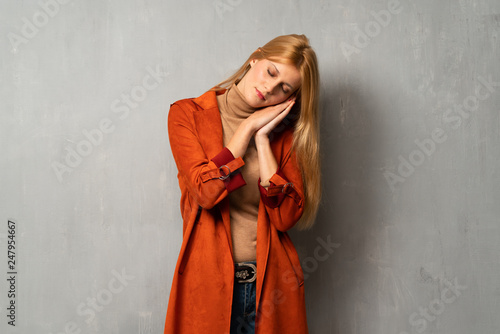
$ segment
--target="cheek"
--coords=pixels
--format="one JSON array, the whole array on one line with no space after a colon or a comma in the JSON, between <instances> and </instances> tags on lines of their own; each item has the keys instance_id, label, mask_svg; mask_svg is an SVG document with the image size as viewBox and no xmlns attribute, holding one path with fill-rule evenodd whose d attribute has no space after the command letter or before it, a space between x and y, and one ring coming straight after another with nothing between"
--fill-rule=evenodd
<instances>
[{"instance_id":1,"label":"cheek","mask_svg":"<svg viewBox=\"0 0 500 334\"><path fill-rule=\"evenodd\" d=\"M254 75L255 80L260 83L265 81L265 75L263 71L256 71L256 73Z\"/></svg>"},{"instance_id":2,"label":"cheek","mask_svg":"<svg viewBox=\"0 0 500 334\"><path fill-rule=\"evenodd\" d=\"M267 67L263 64L260 66L255 68L255 71L254 76L260 80L262 81L266 79L268 74L267 73Z\"/></svg>"},{"instance_id":3,"label":"cheek","mask_svg":"<svg viewBox=\"0 0 500 334\"><path fill-rule=\"evenodd\" d=\"M255 84L256 83L260 81L259 78L258 74L254 71L252 72L247 73L247 82L251 85L249 86L254 86Z\"/></svg>"},{"instance_id":4,"label":"cheek","mask_svg":"<svg viewBox=\"0 0 500 334\"><path fill-rule=\"evenodd\" d=\"M279 96L276 96L270 101L269 102L270 105L276 105L286 101L288 99L283 95Z\"/></svg>"}]
</instances>

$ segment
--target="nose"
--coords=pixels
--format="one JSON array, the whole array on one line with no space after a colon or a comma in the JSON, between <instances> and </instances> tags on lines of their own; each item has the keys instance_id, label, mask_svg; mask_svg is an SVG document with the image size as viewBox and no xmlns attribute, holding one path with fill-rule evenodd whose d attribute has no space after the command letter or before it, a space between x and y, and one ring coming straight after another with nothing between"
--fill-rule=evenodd
<instances>
[{"instance_id":1,"label":"nose","mask_svg":"<svg viewBox=\"0 0 500 334\"><path fill-rule=\"evenodd\" d=\"M265 87L264 85L265 90L268 95L272 95L275 93L276 89L279 85L279 82L275 80L270 81L266 82Z\"/></svg>"}]
</instances>

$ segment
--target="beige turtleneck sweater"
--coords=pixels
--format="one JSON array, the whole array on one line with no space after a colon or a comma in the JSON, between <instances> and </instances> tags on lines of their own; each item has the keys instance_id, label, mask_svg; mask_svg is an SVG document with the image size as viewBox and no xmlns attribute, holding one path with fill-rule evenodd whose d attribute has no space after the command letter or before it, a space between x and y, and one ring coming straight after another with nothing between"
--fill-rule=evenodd
<instances>
[{"instance_id":1,"label":"beige turtleneck sweater","mask_svg":"<svg viewBox=\"0 0 500 334\"><path fill-rule=\"evenodd\" d=\"M252 261L256 261L257 223L258 209L260 197L260 192L258 187L259 171L258 157L255 143L252 136L246 152L243 158L245 165L239 169L246 183L246 185L237 189L229 194L231 229L231 233L233 245L233 256L235 262ZM246 101L244 97L234 83L225 93L217 96L217 102L220 110L223 132L223 140L224 146L226 146L243 120L252 114L257 109L250 106Z\"/></svg>"}]
</instances>

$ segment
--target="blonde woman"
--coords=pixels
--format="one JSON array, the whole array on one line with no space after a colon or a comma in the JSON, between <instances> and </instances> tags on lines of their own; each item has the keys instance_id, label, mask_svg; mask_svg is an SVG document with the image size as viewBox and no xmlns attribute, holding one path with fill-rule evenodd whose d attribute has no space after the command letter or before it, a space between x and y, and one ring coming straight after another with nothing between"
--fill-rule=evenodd
<instances>
[{"instance_id":1,"label":"blonde woman","mask_svg":"<svg viewBox=\"0 0 500 334\"><path fill-rule=\"evenodd\" d=\"M235 74L197 98L180 100L172 104L168 117L169 140L178 171L183 222L183 240L172 283L164 333L172 334L273 333L308 333L304 295L304 279L298 256L287 231L296 225L300 229L307 229L313 225L320 198L320 174L318 104L319 76L316 56L305 35L286 35L277 37L255 51Z\"/></svg>"}]
</instances>

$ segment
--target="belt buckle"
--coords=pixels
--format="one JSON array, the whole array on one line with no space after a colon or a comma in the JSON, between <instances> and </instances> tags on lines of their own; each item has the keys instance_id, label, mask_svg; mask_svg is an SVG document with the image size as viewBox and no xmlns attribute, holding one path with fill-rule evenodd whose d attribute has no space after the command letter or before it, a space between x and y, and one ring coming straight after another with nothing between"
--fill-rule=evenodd
<instances>
[{"instance_id":1,"label":"belt buckle","mask_svg":"<svg viewBox=\"0 0 500 334\"><path fill-rule=\"evenodd\" d=\"M238 283L250 283L255 281L256 279L256 275L257 271L256 269L256 265L249 263L241 262L243 263L238 263L236 264L235 273L235 278L237 278Z\"/></svg>"}]
</instances>

